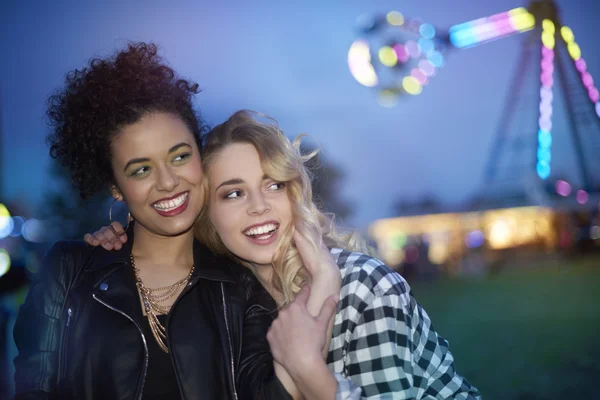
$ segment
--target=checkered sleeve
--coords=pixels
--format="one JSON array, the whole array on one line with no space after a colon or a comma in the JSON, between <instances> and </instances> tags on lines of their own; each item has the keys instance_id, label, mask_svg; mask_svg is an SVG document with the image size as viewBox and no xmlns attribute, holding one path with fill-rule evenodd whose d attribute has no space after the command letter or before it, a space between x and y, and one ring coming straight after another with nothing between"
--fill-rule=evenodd
<instances>
[{"instance_id":1,"label":"checkered sleeve","mask_svg":"<svg viewBox=\"0 0 600 400\"><path fill-rule=\"evenodd\" d=\"M369 270L363 269L353 277L363 281L352 284L343 307L353 311L346 314L355 319L346 325L343 374L336 374L338 385L337 399L461 399L481 399L480 393L455 371L453 358L446 341L436 333L426 312L418 304L409 292L408 285L398 274L382 265Z\"/></svg>"}]
</instances>

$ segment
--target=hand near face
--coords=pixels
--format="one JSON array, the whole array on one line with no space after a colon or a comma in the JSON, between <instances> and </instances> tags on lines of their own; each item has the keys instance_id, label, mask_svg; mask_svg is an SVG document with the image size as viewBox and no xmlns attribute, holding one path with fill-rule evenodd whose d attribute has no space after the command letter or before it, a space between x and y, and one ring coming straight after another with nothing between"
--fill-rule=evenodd
<instances>
[{"instance_id":1,"label":"hand near face","mask_svg":"<svg viewBox=\"0 0 600 400\"><path fill-rule=\"evenodd\" d=\"M126 243L128 239L125 231L123 227L119 222L116 221L111 223L111 225L102 227L97 231L93 233L88 233L84 235L84 241L93 246L101 246L107 250L119 250L122 248L122 244Z\"/></svg>"},{"instance_id":2,"label":"hand near face","mask_svg":"<svg viewBox=\"0 0 600 400\"><path fill-rule=\"evenodd\" d=\"M331 255L329 250L321 240L319 251L315 253L313 248L310 243L301 232L297 226L294 232L294 241L305 266L312 277L313 281L320 278L332 278L336 276L340 276L339 268Z\"/></svg>"},{"instance_id":3,"label":"hand near face","mask_svg":"<svg viewBox=\"0 0 600 400\"><path fill-rule=\"evenodd\" d=\"M268 332L267 337L274 359L278 362L292 375L298 373L304 373L316 362L323 362L322 349L329 339L328 327L335 312L338 301L338 295L329 296L323 304L318 315L313 316L306 307L310 294L310 288L306 285L298 294L293 302L281 309L277 317L273 322Z\"/></svg>"}]
</instances>

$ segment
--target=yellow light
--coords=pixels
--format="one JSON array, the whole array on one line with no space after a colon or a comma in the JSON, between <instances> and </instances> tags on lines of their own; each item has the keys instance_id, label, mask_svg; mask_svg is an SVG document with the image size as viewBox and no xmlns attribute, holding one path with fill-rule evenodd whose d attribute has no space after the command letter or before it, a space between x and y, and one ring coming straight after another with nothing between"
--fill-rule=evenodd
<instances>
[{"instance_id":1,"label":"yellow light","mask_svg":"<svg viewBox=\"0 0 600 400\"><path fill-rule=\"evenodd\" d=\"M448 245L444 243L439 241L434 241L436 242L431 243L428 252L428 257L430 261L434 264L443 264L448 258L449 254L449 250Z\"/></svg>"},{"instance_id":2,"label":"yellow light","mask_svg":"<svg viewBox=\"0 0 600 400\"><path fill-rule=\"evenodd\" d=\"M509 16L516 16L521 14L528 13L526 8L524 7L520 7L518 8L512 9L508 11Z\"/></svg>"},{"instance_id":3,"label":"yellow light","mask_svg":"<svg viewBox=\"0 0 600 400\"><path fill-rule=\"evenodd\" d=\"M577 61L577 60L581 58L581 52L580 48L577 43L573 42L572 42L567 45L568 51L573 60Z\"/></svg>"},{"instance_id":4,"label":"yellow light","mask_svg":"<svg viewBox=\"0 0 600 400\"><path fill-rule=\"evenodd\" d=\"M529 12L518 14L510 17L510 23L517 31L522 32L532 29L535 25L535 17L530 13Z\"/></svg>"},{"instance_id":5,"label":"yellow light","mask_svg":"<svg viewBox=\"0 0 600 400\"><path fill-rule=\"evenodd\" d=\"M392 25L396 26L400 26L404 24L404 17L400 12L396 11L391 11L387 13L386 18L387 22Z\"/></svg>"},{"instance_id":6,"label":"yellow light","mask_svg":"<svg viewBox=\"0 0 600 400\"><path fill-rule=\"evenodd\" d=\"M10 217L10 214L7 208L4 204L0 203L0 217Z\"/></svg>"},{"instance_id":7,"label":"yellow light","mask_svg":"<svg viewBox=\"0 0 600 400\"><path fill-rule=\"evenodd\" d=\"M396 105L397 103L397 97L398 97L396 93L390 90L384 90L379 94L379 98L378 101L380 105L386 107L390 107L390 108Z\"/></svg>"},{"instance_id":8,"label":"yellow light","mask_svg":"<svg viewBox=\"0 0 600 400\"><path fill-rule=\"evenodd\" d=\"M561 33L561 35L564 41L568 44L574 41L574 35L571 29L567 26L563 26L560 31Z\"/></svg>"},{"instance_id":9,"label":"yellow light","mask_svg":"<svg viewBox=\"0 0 600 400\"><path fill-rule=\"evenodd\" d=\"M421 85L417 79L411 76L408 76L403 79L402 84L403 89L409 94L413 95L417 95L421 93L422 89Z\"/></svg>"},{"instance_id":10,"label":"yellow light","mask_svg":"<svg viewBox=\"0 0 600 400\"><path fill-rule=\"evenodd\" d=\"M541 38L543 45L549 49L554 49L555 44L555 40L554 35L544 31L541 36Z\"/></svg>"},{"instance_id":11,"label":"yellow light","mask_svg":"<svg viewBox=\"0 0 600 400\"><path fill-rule=\"evenodd\" d=\"M0 277L4 275L10 269L11 261L10 257L8 253L5 249L0 248Z\"/></svg>"},{"instance_id":12,"label":"yellow light","mask_svg":"<svg viewBox=\"0 0 600 400\"><path fill-rule=\"evenodd\" d=\"M555 32L555 27L554 23L550 20L548 19L544 19L542 22L542 29L547 32L551 34L554 34Z\"/></svg>"},{"instance_id":13,"label":"yellow light","mask_svg":"<svg viewBox=\"0 0 600 400\"><path fill-rule=\"evenodd\" d=\"M393 48L388 46L384 46L379 50L378 54L380 62L384 65L390 67L392 67L396 65L398 61L397 55Z\"/></svg>"},{"instance_id":14,"label":"yellow light","mask_svg":"<svg viewBox=\"0 0 600 400\"><path fill-rule=\"evenodd\" d=\"M378 82L377 76L371 62L370 50L368 43L363 40L356 40L351 46L348 53L348 62L350 70L354 78L361 84L368 87L376 86Z\"/></svg>"}]
</instances>

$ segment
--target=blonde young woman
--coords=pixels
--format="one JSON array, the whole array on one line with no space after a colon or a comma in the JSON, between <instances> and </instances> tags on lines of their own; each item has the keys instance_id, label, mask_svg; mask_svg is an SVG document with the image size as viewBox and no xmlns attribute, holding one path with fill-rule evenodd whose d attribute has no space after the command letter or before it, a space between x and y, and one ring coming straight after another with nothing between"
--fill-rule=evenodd
<instances>
[{"instance_id":1,"label":"blonde young woman","mask_svg":"<svg viewBox=\"0 0 600 400\"><path fill-rule=\"evenodd\" d=\"M313 202L310 177L304 163L313 155L301 155L298 140L291 142L275 124L262 122L252 112L240 111L206 135L203 153L203 168L208 178L207 189L208 205L203 208L195 229L196 237L215 253L229 256L249 267L274 300L268 308L263 298L250 300L249 310L256 318L247 320L243 334L242 358L238 379L240 392L251 398L268 398L268 392L248 393L263 376L268 385L271 352L274 359L276 375L293 396L314 399L352 398L479 399L480 393L455 371L453 358L446 341L433 330L429 317L412 296L408 285L401 276L367 253L354 236L338 234L331 218L320 212ZM118 226L106 227L85 239L92 244L102 244L106 249L118 248L127 240L126 235L116 236L123 229ZM341 283L335 317L330 321L336 302L329 295L340 279ZM331 275L330 260L322 250L325 245L338 268ZM261 360L265 370L263 375L255 373Z\"/></svg>"}]
</instances>

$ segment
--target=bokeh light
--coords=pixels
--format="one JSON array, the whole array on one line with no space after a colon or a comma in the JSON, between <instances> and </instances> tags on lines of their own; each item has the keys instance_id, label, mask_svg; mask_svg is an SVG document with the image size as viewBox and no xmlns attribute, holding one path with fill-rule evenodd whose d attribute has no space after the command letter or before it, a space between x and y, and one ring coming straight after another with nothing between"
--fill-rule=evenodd
<instances>
[{"instance_id":1,"label":"bokeh light","mask_svg":"<svg viewBox=\"0 0 600 400\"><path fill-rule=\"evenodd\" d=\"M567 182L563 180L557 180L555 184L556 193L564 197L568 197L571 193L572 189L571 185Z\"/></svg>"},{"instance_id":2,"label":"bokeh light","mask_svg":"<svg viewBox=\"0 0 600 400\"><path fill-rule=\"evenodd\" d=\"M576 194L576 198L578 203L583 205L587 203L589 199L589 194L584 190L578 190Z\"/></svg>"},{"instance_id":3,"label":"bokeh light","mask_svg":"<svg viewBox=\"0 0 600 400\"><path fill-rule=\"evenodd\" d=\"M1 248L0 249L0 277L1 277L6 274L9 270L11 265L11 259L9 254L5 249Z\"/></svg>"}]
</instances>

